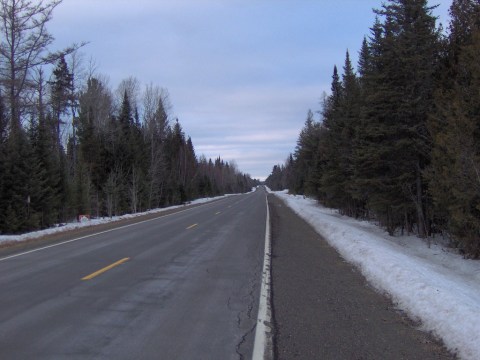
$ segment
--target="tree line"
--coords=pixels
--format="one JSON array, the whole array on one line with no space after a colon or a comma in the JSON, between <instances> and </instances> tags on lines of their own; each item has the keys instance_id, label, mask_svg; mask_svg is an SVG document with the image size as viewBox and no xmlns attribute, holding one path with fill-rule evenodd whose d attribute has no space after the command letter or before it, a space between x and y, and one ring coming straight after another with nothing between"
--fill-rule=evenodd
<instances>
[{"instance_id":1,"label":"tree line","mask_svg":"<svg viewBox=\"0 0 480 360\"><path fill-rule=\"evenodd\" d=\"M437 23L427 0L388 0L376 12L376 18L369 37L363 40L356 72L347 53L341 74L334 66L330 95L323 98L319 121L310 110L298 139L296 148L283 165L276 165L265 183L273 189L289 188L292 193L311 195L327 206L337 208L343 214L358 218L374 219L392 235L400 232L415 233L424 239L441 230L447 234L452 244L469 257L480 258L480 61L480 0L454 0L450 8L450 22L447 35Z\"/></svg>"},{"instance_id":2,"label":"tree line","mask_svg":"<svg viewBox=\"0 0 480 360\"><path fill-rule=\"evenodd\" d=\"M227 162L219 158L212 160L196 155L191 137L186 136L178 119L172 119L168 94L166 90L150 84L141 91L139 81L131 77L123 80L115 92L110 88L107 80L96 72L92 63L87 70L78 50L85 44L76 44L57 52L48 51L54 39L46 29L55 8L62 0L46 1L6 0L0 2L0 234L17 233L49 227L60 222L70 221L80 214L95 216L113 216L182 203L196 198L250 190L257 182L239 171L234 162Z\"/></svg>"}]
</instances>

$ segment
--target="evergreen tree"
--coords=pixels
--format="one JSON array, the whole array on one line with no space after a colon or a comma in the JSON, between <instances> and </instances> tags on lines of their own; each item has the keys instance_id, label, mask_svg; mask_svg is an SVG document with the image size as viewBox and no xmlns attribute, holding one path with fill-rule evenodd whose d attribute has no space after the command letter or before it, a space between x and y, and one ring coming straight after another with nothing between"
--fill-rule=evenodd
<instances>
[{"instance_id":1,"label":"evergreen tree","mask_svg":"<svg viewBox=\"0 0 480 360\"><path fill-rule=\"evenodd\" d=\"M390 0L378 14L384 18L383 24L377 21L372 30L373 36L370 46L372 68L364 77L364 93L365 99L363 115L362 131L359 135L359 146L356 153L358 166L357 173L357 191L368 196L368 206L374 211L391 234L398 226L407 226L410 231L412 222L416 224L420 236L426 236L428 229L427 212L428 200L422 174L429 162L429 141L426 126L427 117L433 106L434 78L438 54L439 35L435 25L435 20L425 0Z\"/></svg>"},{"instance_id":2,"label":"evergreen tree","mask_svg":"<svg viewBox=\"0 0 480 360\"><path fill-rule=\"evenodd\" d=\"M73 77L68 68L64 54L59 59L56 67L53 71L53 80L49 82L51 89L51 102L54 124L55 124L54 128L56 132L56 145L59 152L62 146L61 131L61 126L65 124L62 120L62 115L69 111L68 110L73 100Z\"/></svg>"},{"instance_id":3,"label":"evergreen tree","mask_svg":"<svg viewBox=\"0 0 480 360\"><path fill-rule=\"evenodd\" d=\"M308 194L315 195L317 186L315 174L313 170L317 153L319 141L319 133L321 125L314 121L313 112L309 109L304 126L300 133L294 155L295 159L295 169L296 179L292 190L296 193L303 194Z\"/></svg>"},{"instance_id":4,"label":"evergreen tree","mask_svg":"<svg viewBox=\"0 0 480 360\"><path fill-rule=\"evenodd\" d=\"M77 215L82 214L91 214L93 199L91 199L90 192L92 185L97 191L101 186L102 179L104 175L101 167L109 165L106 163L102 164L99 155L102 149L99 143L99 138L94 126L93 111L91 107L87 109L81 107L79 115L78 136L78 156L75 173L76 175L74 184L75 188L74 193L75 205L77 208Z\"/></svg>"},{"instance_id":5,"label":"evergreen tree","mask_svg":"<svg viewBox=\"0 0 480 360\"><path fill-rule=\"evenodd\" d=\"M428 172L431 192L435 201L438 216L447 220L445 227L451 235L455 244L470 256L480 258L480 128L478 120L480 115L480 67L478 60L480 53L480 3L476 1L458 1L453 2L451 9L452 20L444 71L453 77L444 78L436 95L436 111L432 115L429 123L434 142L431 165Z\"/></svg>"},{"instance_id":6,"label":"evergreen tree","mask_svg":"<svg viewBox=\"0 0 480 360\"><path fill-rule=\"evenodd\" d=\"M64 196L63 188L61 183L62 177L62 170L58 161L56 149L56 141L55 136L47 125L50 121L49 116L45 119L40 117L38 123L32 122L30 126L30 142L32 146L32 170L30 180L30 198L29 215L32 220L32 226L42 228L46 228L58 223L60 219L61 201Z\"/></svg>"},{"instance_id":7,"label":"evergreen tree","mask_svg":"<svg viewBox=\"0 0 480 360\"><path fill-rule=\"evenodd\" d=\"M284 189L282 182L282 180L283 174L285 170L283 166L281 165L275 165L273 168L271 173L267 178L265 182L268 187L272 190L275 191L279 191Z\"/></svg>"},{"instance_id":8,"label":"evergreen tree","mask_svg":"<svg viewBox=\"0 0 480 360\"><path fill-rule=\"evenodd\" d=\"M188 200L192 200L198 196L198 192L196 188L196 176L198 169L197 160L192 140L189 136L185 145L185 172L184 176L185 182L185 186Z\"/></svg>"},{"instance_id":9,"label":"evergreen tree","mask_svg":"<svg viewBox=\"0 0 480 360\"><path fill-rule=\"evenodd\" d=\"M173 127L169 129L166 140L165 153L167 161L166 165L168 176L166 187L166 205L179 204L186 200L184 177L184 169L185 165L184 154L185 136L182 128L177 119Z\"/></svg>"},{"instance_id":10,"label":"evergreen tree","mask_svg":"<svg viewBox=\"0 0 480 360\"><path fill-rule=\"evenodd\" d=\"M147 196L146 189L146 175L148 172L148 154L146 150L146 145L145 138L142 132L143 130L139 119L138 110L135 108L134 118L134 122L131 127L130 132L130 147L131 155L133 160L130 169L130 181L129 185L130 203L131 211L134 213L146 208Z\"/></svg>"},{"instance_id":11,"label":"evergreen tree","mask_svg":"<svg viewBox=\"0 0 480 360\"><path fill-rule=\"evenodd\" d=\"M361 49L359 53L359 57L357 71L361 79L370 72L371 72L371 59L370 46L366 37L363 40Z\"/></svg>"},{"instance_id":12,"label":"evergreen tree","mask_svg":"<svg viewBox=\"0 0 480 360\"><path fill-rule=\"evenodd\" d=\"M357 207L351 193L351 185L353 178L353 150L355 131L360 114L358 81L354 71L347 51L342 80L340 84L335 67L332 86L332 94L323 113L326 130L322 139L321 150L325 159L322 172L321 187L324 197L323 201L328 205L338 208L344 213L353 216L357 216Z\"/></svg>"},{"instance_id":13,"label":"evergreen tree","mask_svg":"<svg viewBox=\"0 0 480 360\"><path fill-rule=\"evenodd\" d=\"M0 235L5 226L6 208L6 200L4 195L6 191L5 183L6 179L6 175L7 167L6 169L7 143L8 136L7 133L7 125L8 123L4 104L3 97L0 92Z\"/></svg>"},{"instance_id":14,"label":"evergreen tree","mask_svg":"<svg viewBox=\"0 0 480 360\"><path fill-rule=\"evenodd\" d=\"M187 201L201 194L215 195L227 191L245 191L255 183L249 176L238 171L234 163L227 163L219 158L214 163L205 159L197 160L192 139L186 136L178 122L170 127L168 121L169 106L167 92L151 86L150 102L145 101L143 110L138 108L138 81L131 77L120 84L121 104L114 104L111 90L101 78L90 76L78 97L74 95L75 89L73 71L77 76L78 64L76 56L70 70L64 57L80 47L75 45L61 52L51 53L47 50L53 39L46 28L54 10L63 0L40 0L36 2L25 0L5 0L0 3L0 31L3 35L0 40L0 82L4 91L0 91L0 233L17 233L51 226L80 214L90 214L95 216L120 214ZM49 83L49 93L45 87L44 74L45 66L54 65ZM72 133L64 120L69 113L73 116Z\"/></svg>"},{"instance_id":15,"label":"evergreen tree","mask_svg":"<svg viewBox=\"0 0 480 360\"><path fill-rule=\"evenodd\" d=\"M144 111L144 131L145 145L148 159L148 168L146 185L148 189L147 207L150 208L160 206L165 185L166 177L165 141L167 136L168 120L167 107L165 103L167 101L165 93L158 89L151 86L145 90Z\"/></svg>"},{"instance_id":16,"label":"evergreen tree","mask_svg":"<svg viewBox=\"0 0 480 360\"><path fill-rule=\"evenodd\" d=\"M30 192L30 179L32 175L31 162L27 160L31 158L31 148L28 137L22 127L10 133L5 144L5 151L3 169L4 169L3 180L3 191L0 195L1 196L2 212L0 220L1 227L5 233L19 233L30 229L32 224L30 222L29 210L31 193ZM35 223L33 228L36 228Z\"/></svg>"},{"instance_id":17,"label":"evergreen tree","mask_svg":"<svg viewBox=\"0 0 480 360\"><path fill-rule=\"evenodd\" d=\"M127 92L125 90L118 118L114 123L116 137L115 140L114 166L119 177L120 184L119 199L117 201L120 213L124 213L130 208L129 203L134 206L129 198L129 182L132 176L136 176L133 172L134 160L134 148L133 131L134 121L130 101Z\"/></svg>"},{"instance_id":18,"label":"evergreen tree","mask_svg":"<svg viewBox=\"0 0 480 360\"><path fill-rule=\"evenodd\" d=\"M286 159L285 164L283 175L282 185L282 189L292 189L295 182L295 174L294 170L295 166L295 161L293 157L293 154L290 154L288 158Z\"/></svg>"}]
</instances>

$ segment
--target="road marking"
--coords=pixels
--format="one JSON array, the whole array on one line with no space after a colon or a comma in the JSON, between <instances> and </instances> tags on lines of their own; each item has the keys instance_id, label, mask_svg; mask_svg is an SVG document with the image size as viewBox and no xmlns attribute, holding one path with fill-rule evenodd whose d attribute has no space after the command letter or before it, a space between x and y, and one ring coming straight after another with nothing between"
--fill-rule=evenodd
<instances>
[{"instance_id":1,"label":"road marking","mask_svg":"<svg viewBox=\"0 0 480 360\"><path fill-rule=\"evenodd\" d=\"M187 230L190 229L194 228L194 227L198 226L198 223L197 223L195 224L194 224L186 228Z\"/></svg>"},{"instance_id":2,"label":"road marking","mask_svg":"<svg viewBox=\"0 0 480 360\"><path fill-rule=\"evenodd\" d=\"M234 197L226 197L211 201L203 204L199 204L196 206L168 214L163 214L160 212L158 217L146 220L141 221L134 223L113 228L108 230L102 231L84 236L42 247L20 253L0 258L0 262L19 257L29 254L60 246L99 235L135 226L149 222L156 221L160 219L165 218L176 215L203 207L211 206L217 204L222 201L231 199ZM247 197L253 195L248 193L246 194L237 194L240 195L245 195L241 197ZM238 200L236 204L242 201L244 200ZM233 207L230 204L229 208Z\"/></svg>"},{"instance_id":3,"label":"road marking","mask_svg":"<svg viewBox=\"0 0 480 360\"><path fill-rule=\"evenodd\" d=\"M97 271L93 273L82 278L81 280L90 280L96 277L97 276L102 274L109 270L126 262L130 260L130 258L126 257L128 258L124 258L116 262Z\"/></svg>"},{"instance_id":4,"label":"road marking","mask_svg":"<svg viewBox=\"0 0 480 360\"><path fill-rule=\"evenodd\" d=\"M252 360L256 360L273 359L272 335L271 318L271 282L270 278L271 264L271 235L269 210L267 197L266 196L267 212L266 221L265 240L264 261L263 266L259 305L258 312L253 351Z\"/></svg>"},{"instance_id":5,"label":"road marking","mask_svg":"<svg viewBox=\"0 0 480 360\"><path fill-rule=\"evenodd\" d=\"M215 215L217 215L221 213L220 211L218 212L216 212Z\"/></svg>"},{"instance_id":6,"label":"road marking","mask_svg":"<svg viewBox=\"0 0 480 360\"><path fill-rule=\"evenodd\" d=\"M172 216L177 215L181 213L194 210L204 206L210 206L229 198L224 198L183 210L178 211L168 214L161 214L157 217L151 219L145 220L130 224L117 227L107 230L95 233L80 237L46 246L24 252L0 258L0 262L15 258L29 254L45 250L51 248L67 244L88 238L95 237L95 236L111 232L146 223L154 221Z\"/></svg>"}]
</instances>

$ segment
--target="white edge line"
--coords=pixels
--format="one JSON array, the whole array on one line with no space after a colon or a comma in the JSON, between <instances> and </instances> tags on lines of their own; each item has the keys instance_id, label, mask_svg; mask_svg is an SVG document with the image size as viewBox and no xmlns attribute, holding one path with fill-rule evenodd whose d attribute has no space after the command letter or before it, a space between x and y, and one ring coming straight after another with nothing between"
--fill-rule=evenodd
<instances>
[{"instance_id":1,"label":"white edge line","mask_svg":"<svg viewBox=\"0 0 480 360\"><path fill-rule=\"evenodd\" d=\"M258 312L252 360L257 360L272 359L273 357L271 320L270 289L271 247L271 238L270 219L268 201L266 196L267 215L266 218L265 244L263 268Z\"/></svg>"},{"instance_id":2,"label":"white edge line","mask_svg":"<svg viewBox=\"0 0 480 360\"><path fill-rule=\"evenodd\" d=\"M213 202L208 202L191 208L178 211L173 213L160 215L157 217L151 219L145 220L131 224L125 225L111 229L95 233L81 237L61 242L35 249L2 258L0 258L0 262L32 253L55 247L63 245L81 240L103 234L134 226L145 223L153 221L185 212L195 209L199 207L209 205L211 205L215 202L211 201Z\"/></svg>"}]
</instances>

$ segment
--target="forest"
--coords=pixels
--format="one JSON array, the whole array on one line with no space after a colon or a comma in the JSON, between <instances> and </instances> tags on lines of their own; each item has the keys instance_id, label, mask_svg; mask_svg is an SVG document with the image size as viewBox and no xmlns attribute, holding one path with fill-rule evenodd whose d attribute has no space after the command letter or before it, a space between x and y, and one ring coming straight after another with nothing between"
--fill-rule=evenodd
<instances>
[{"instance_id":1,"label":"forest","mask_svg":"<svg viewBox=\"0 0 480 360\"><path fill-rule=\"evenodd\" d=\"M323 96L318 117L309 110L294 152L281 164L275 166L265 183L273 190L288 189L292 193L314 197L323 205L338 209L342 215L377 221L390 235L410 233L430 241L432 236L440 233L466 257L480 258L480 0L454 0L450 8L450 22L446 30L439 26L433 13L434 7L425 0L387 0L380 9L375 9L376 19L360 48L358 64L354 70L348 51L341 72L334 66L330 93Z\"/></svg>"},{"instance_id":2,"label":"forest","mask_svg":"<svg viewBox=\"0 0 480 360\"><path fill-rule=\"evenodd\" d=\"M235 163L224 161L220 157L213 160L197 155L191 138L186 135L178 119L173 118L167 89L151 84L144 87L133 77L126 77L115 90L111 89L106 76L97 73L93 62L86 63L80 51L87 43L76 44L59 51L50 51L54 39L47 29L53 11L63 0L46 1L6 0L0 3L0 234L12 234L50 227L60 223L74 220L80 214L96 217L134 213L155 208L184 203L195 198L250 191L258 182L239 171Z\"/></svg>"}]
</instances>

